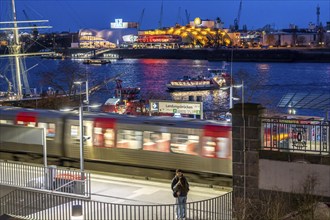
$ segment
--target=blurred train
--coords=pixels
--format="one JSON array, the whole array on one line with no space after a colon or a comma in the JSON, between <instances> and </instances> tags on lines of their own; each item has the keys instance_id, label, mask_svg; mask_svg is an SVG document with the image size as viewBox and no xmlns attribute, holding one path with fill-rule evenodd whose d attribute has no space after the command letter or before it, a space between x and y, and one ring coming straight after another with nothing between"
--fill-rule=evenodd
<instances>
[{"instance_id":1,"label":"blurred train","mask_svg":"<svg viewBox=\"0 0 330 220\"><path fill-rule=\"evenodd\" d=\"M173 171L178 168L183 169L192 181L216 184L222 184L232 176L232 145L231 141L232 131L230 123L194 119L190 118L158 117L140 117L107 113L84 112L83 120L84 130L84 161L85 169L107 172L158 178L169 179L173 177ZM7 124L46 128L47 150L48 161L57 165L79 168L80 149L79 145L80 141L79 116L76 112L66 112L51 110L28 109L13 107L0 107L0 124ZM42 163L43 153L42 146L37 146L25 144L13 144L0 139L0 159Z\"/></svg>"}]
</instances>

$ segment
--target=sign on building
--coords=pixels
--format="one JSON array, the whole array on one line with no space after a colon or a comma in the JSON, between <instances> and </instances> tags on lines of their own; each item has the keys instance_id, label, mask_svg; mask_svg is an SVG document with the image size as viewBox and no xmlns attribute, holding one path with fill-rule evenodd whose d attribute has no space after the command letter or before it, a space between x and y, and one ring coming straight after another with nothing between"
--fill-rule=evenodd
<instances>
[{"instance_id":1,"label":"sign on building","mask_svg":"<svg viewBox=\"0 0 330 220\"><path fill-rule=\"evenodd\" d=\"M193 115L199 115L203 116L203 103L201 102L181 101L170 101L154 100L150 100L150 111L152 112L165 113L177 113Z\"/></svg>"}]
</instances>

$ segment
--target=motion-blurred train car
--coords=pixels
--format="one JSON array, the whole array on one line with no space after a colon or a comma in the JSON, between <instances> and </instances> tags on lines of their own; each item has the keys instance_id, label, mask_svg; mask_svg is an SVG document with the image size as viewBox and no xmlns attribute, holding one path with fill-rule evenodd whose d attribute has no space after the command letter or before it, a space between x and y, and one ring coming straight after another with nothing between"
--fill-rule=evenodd
<instances>
[{"instance_id":1,"label":"motion-blurred train car","mask_svg":"<svg viewBox=\"0 0 330 220\"><path fill-rule=\"evenodd\" d=\"M188 118L158 117L139 117L105 113L97 113L85 112L83 117L84 133L84 153L85 169L127 174L147 177L172 178L175 168L181 168L195 181L208 179L215 183L223 177L230 177L232 173L231 152L231 124L224 122L207 121ZM48 156L49 160L59 165L79 167L80 149L80 140L79 117L77 113L46 110L15 108L11 107L0 107L0 123L36 127L46 127ZM14 146L2 141L0 147L1 155L5 155L3 159L9 159L22 160L30 162L42 161L42 147L25 145Z\"/></svg>"}]
</instances>

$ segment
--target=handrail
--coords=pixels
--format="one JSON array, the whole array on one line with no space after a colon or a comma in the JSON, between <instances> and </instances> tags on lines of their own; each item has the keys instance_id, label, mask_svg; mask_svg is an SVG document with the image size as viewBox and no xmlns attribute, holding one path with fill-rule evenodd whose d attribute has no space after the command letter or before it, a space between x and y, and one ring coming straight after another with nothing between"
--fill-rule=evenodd
<instances>
[{"instance_id":1,"label":"handrail","mask_svg":"<svg viewBox=\"0 0 330 220\"><path fill-rule=\"evenodd\" d=\"M25 190L15 190L10 196L14 198L6 201L8 205L2 208L2 212L9 215L13 215L31 219L71 219L71 215L78 210L78 213L83 214L83 219L105 219L109 220L114 219L141 219L145 220L162 219L176 219L177 204L155 205L143 205L145 204L135 205L110 203L97 201L93 201L83 198L73 198L68 195L57 195ZM188 202L186 205L186 219L232 219L232 192L229 193L210 199L200 201ZM15 207L18 201L20 206L25 208L22 212L18 213ZM0 203L3 204L3 198L0 198Z\"/></svg>"}]
</instances>

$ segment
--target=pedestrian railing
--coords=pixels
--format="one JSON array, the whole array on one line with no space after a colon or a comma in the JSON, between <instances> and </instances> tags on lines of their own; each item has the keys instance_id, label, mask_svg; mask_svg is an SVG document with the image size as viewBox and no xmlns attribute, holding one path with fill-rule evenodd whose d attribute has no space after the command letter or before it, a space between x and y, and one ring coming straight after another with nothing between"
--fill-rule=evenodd
<instances>
[{"instance_id":1,"label":"pedestrian railing","mask_svg":"<svg viewBox=\"0 0 330 220\"><path fill-rule=\"evenodd\" d=\"M61 168L52 165L47 167L37 164L27 164L23 163L0 160L0 185L15 187L26 189L42 191L47 191L57 193L61 193L90 198L91 192L90 174L85 172L81 172L77 170Z\"/></svg>"},{"instance_id":2,"label":"pedestrian railing","mask_svg":"<svg viewBox=\"0 0 330 220\"><path fill-rule=\"evenodd\" d=\"M329 155L330 151L330 137L329 133L330 129L330 125L329 121L314 120L313 118L307 119L297 119L275 118L262 118L261 136L262 140L261 147L265 150L310 153L314 154Z\"/></svg>"},{"instance_id":3,"label":"pedestrian railing","mask_svg":"<svg viewBox=\"0 0 330 220\"><path fill-rule=\"evenodd\" d=\"M169 220L176 219L176 211L178 207L174 204L164 205L140 205L118 204L94 201L83 198L73 198L67 195L61 195L23 190L15 190L4 197L0 198L0 215L5 214L31 219L53 220L64 219L107 220ZM192 219L197 220L201 219L210 220L227 220L232 219L232 194L231 192L224 195L211 199L195 202L190 202L186 204L186 214L185 219Z\"/></svg>"}]
</instances>

